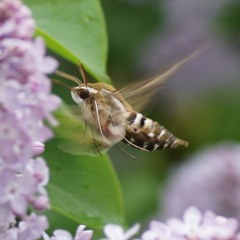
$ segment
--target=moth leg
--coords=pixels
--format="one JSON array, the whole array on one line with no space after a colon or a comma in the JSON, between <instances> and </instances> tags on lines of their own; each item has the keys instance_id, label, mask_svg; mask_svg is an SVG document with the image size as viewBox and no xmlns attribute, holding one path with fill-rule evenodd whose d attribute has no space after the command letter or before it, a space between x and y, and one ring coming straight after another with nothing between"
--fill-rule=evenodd
<instances>
[{"instance_id":1,"label":"moth leg","mask_svg":"<svg viewBox=\"0 0 240 240\"><path fill-rule=\"evenodd\" d=\"M97 102L98 101L94 100L95 109L97 122L99 129L100 132L103 137L106 138L104 134L103 133L102 128L100 123L99 112Z\"/></svg>"},{"instance_id":2,"label":"moth leg","mask_svg":"<svg viewBox=\"0 0 240 240\"><path fill-rule=\"evenodd\" d=\"M92 127L90 127L92 133L93 139L94 144L99 154L102 156L102 154L101 150L100 150L95 138L94 133L94 129L93 131Z\"/></svg>"},{"instance_id":3,"label":"moth leg","mask_svg":"<svg viewBox=\"0 0 240 240\"><path fill-rule=\"evenodd\" d=\"M142 150L148 152L149 152L149 150L142 148L136 145L127 139L126 137L119 133L120 136L128 143L134 147L140 150ZM124 123L117 126L121 126L129 124L129 122ZM126 151L125 153L128 155L129 155ZM110 118L112 121L113 122L112 118Z\"/></svg>"},{"instance_id":4,"label":"moth leg","mask_svg":"<svg viewBox=\"0 0 240 240\"><path fill-rule=\"evenodd\" d=\"M128 156L134 159L136 159L138 158L134 156L123 149L116 144L116 147L122 152Z\"/></svg>"},{"instance_id":5,"label":"moth leg","mask_svg":"<svg viewBox=\"0 0 240 240\"><path fill-rule=\"evenodd\" d=\"M149 152L149 150L142 148L134 144L126 138L124 137L126 136L120 135L125 141L134 147L140 150L142 150L148 152Z\"/></svg>"}]
</instances>

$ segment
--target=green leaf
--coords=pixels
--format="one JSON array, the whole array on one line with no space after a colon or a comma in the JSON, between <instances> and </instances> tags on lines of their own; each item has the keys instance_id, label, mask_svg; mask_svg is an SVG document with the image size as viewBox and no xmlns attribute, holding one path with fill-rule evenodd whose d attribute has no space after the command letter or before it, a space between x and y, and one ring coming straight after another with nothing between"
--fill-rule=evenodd
<instances>
[{"instance_id":1,"label":"green leaf","mask_svg":"<svg viewBox=\"0 0 240 240\"><path fill-rule=\"evenodd\" d=\"M84 65L85 69L97 79L98 81L109 82L109 78L106 73L107 50L108 46L106 28L101 6L98 0L36 0L25 0L25 1L33 11L33 16L37 23L38 28L37 31L37 35L41 35L45 40L48 47L58 54L76 64L80 62Z\"/></svg>"},{"instance_id":2,"label":"green leaf","mask_svg":"<svg viewBox=\"0 0 240 240\"><path fill-rule=\"evenodd\" d=\"M92 147L96 148L92 142L92 135L84 134L84 125L77 113L75 108L73 109L63 104L55 113L55 117L59 120L59 126L54 129L56 138L47 144L47 148L45 152L45 157L50 167L51 179L50 184L48 184L48 190L50 197L52 210L80 224L81 223L93 228L102 228L105 224L110 223L124 224L123 203L122 195L118 179L109 159L107 155L95 156L83 155L84 153L91 154ZM59 143L68 143L69 149L63 148L59 149ZM82 155L78 155L69 154L69 152ZM65 149L64 153L61 149ZM75 112L70 111L75 109Z\"/></svg>"},{"instance_id":3,"label":"green leaf","mask_svg":"<svg viewBox=\"0 0 240 240\"><path fill-rule=\"evenodd\" d=\"M86 156L76 156L65 153L58 149L56 140L53 140L47 144L45 158L50 168L51 176L50 182L48 185L48 190L50 197L52 210L57 212L80 224L81 223L94 228L102 228L105 224L110 223L124 224L122 197L118 180L111 164L107 156L106 155L98 157Z\"/></svg>"}]
</instances>

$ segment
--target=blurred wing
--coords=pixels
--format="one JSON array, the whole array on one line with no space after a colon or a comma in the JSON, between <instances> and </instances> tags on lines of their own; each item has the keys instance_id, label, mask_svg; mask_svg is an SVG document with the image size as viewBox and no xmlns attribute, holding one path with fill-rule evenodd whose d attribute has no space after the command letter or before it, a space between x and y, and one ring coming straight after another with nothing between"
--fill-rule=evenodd
<instances>
[{"instance_id":1,"label":"blurred wing","mask_svg":"<svg viewBox=\"0 0 240 240\"><path fill-rule=\"evenodd\" d=\"M58 142L58 147L62 150L68 153L75 155L98 155L103 152L107 150L110 146L106 143L100 135L93 131L92 131L90 127L85 123L81 113L81 110L79 106L71 106L62 105L55 114L55 116L59 122L59 126L54 129L55 133L55 137L57 138Z\"/></svg>"},{"instance_id":2,"label":"blurred wing","mask_svg":"<svg viewBox=\"0 0 240 240\"><path fill-rule=\"evenodd\" d=\"M134 109L136 111L140 112L144 109L151 99L157 92L165 81L167 79L171 76L181 67L195 57L205 50L208 46L205 46L195 51L187 57L182 60L178 62L169 69L162 74L155 77L155 78L144 80L146 81L141 81L123 88L117 91L124 97L124 98Z\"/></svg>"}]
</instances>

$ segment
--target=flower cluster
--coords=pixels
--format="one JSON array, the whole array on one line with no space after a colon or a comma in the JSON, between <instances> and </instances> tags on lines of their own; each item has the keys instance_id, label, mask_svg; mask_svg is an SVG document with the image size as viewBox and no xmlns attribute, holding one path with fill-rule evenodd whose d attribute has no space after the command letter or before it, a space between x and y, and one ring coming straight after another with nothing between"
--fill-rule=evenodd
<instances>
[{"instance_id":1,"label":"flower cluster","mask_svg":"<svg viewBox=\"0 0 240 240\"><path fill-rule=\"evenodd\" d=\"M161 205L163 210L159 217L167 219L172 216L180 217L185 209L192 205L196 206L202 211L210 209L216 213L228 217L234 217L240 220L240 170L240 146L238 143L224 142L196 153L184 164L172 174L168 183L166 184L165 191L161 192Z\"/></svg>"},{"instance_id":2,"label":"flower cluster","mask_svg":"<svg viewBox=\"0 0 240 240\"><path fill-rule=\"evenodd\" d=\"M59 229L57 230L55 230L52 237L50 238L45 232L43 235L43 239L46 240L73 240L73 238L71 234L68 231ZM85 227L84 225L79 225L78 230L77 228L76 234L74 238L74 240L90 240L92 238L93 232L92 230L85 230L84 231Z\"/></svg>"},{"instance_id":3,"label":"flower cluster","mask_svg":"<svg viewBox=\"0 0 240 240\"><path fill-rule=\"evenodd\" d=\"M114 224L107 224L103 229L105 237L100 240L126 240L130 239L139 231L140 225L136 224L128 230L126 232L120 225ZM52 237L50 238L45 232L43 236L44 240L73 240L73 238L71 234L67 231L63 230L55 230ZM92 239L93 231L91 230L85 230L84 231L85 227L84 225L80 225L77 230L74 240L90 240Z\"/></svg>"},{"instance_id":4,"label":"flower cluster","mask_svg":"<svg viewBox=\"0 0 240 240\"><path fill-rule=\"evenodd\" d=\"M203 214L197 207L190 207L184 212L183 219L171 218L164 223L156 220L151 221L149 228L136 240L240 240L240 234L238 231L238 221L233 218L227 218L217 215L210 211L205 211ZM126 231L120 226L115 224L107 224L103 230L105 237L100 240L125 240L134 239L134 237L139 231L141 225L136 224ZM44 234L44 240L91 240L92 238L93 231L89 230L84 230L85 226L84 225L80 225L74 238L72 236L69 232L62 230L56 230L51 238L46 234Z\"/></svg>"},{"instance_id":5,"label":"flower cluster","mask_svg":"<svg viewBox=\"0 0 240 240\"><path fill-rule=\"evenodd\" d=\"M47 220L44 216L38 216L34 214L27 215L27 211L30 205L37 210L43 210L48 208L49 204L47 192L44 188L48 181L48 169L43 158L39 157L33 160L33 156L39 154L44 151L44 142L50 138L52 134L49 128L45 126L43 122L47 119L52 125L57 124L51 114L58 106L61 103L59 98L51 94L51 82L47 75L55 70L57 66L57 62L53 59L45 56L45 47L44 42L40 39L32 40L33 34L35 30L35 24L30 11L20 0L5 0L0 2L0 123L1 121L0 130L0 239L28 239L30 240L39 238L48 225Z\"/></svg>"},{"instance_id":6,"label":"flower cluster","mask_svg":"<svg viewBox=\"0 0 240 240\"><path fill-rule=\"evenodd\" d=\"M144 232L142 236L142 240L156 240L154 239L163 240L239 240L240 236L237 232L238 228L238 221L235 219L227 218L220 216L216 216L212 211L207 211L203 214L195 207L189 207L185 212L182 220L174 218L168 220L166 224L158 221L152 221L148 230Z\"/></svg>"}]
</instances>

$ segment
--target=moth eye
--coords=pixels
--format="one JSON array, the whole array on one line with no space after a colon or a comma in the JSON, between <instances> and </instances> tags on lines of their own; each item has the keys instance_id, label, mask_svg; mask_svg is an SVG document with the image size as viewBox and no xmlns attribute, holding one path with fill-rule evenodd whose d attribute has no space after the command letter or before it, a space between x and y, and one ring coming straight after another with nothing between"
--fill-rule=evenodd
<instances>
[{"instance_id":1,"label":"moth eye","mask_svg":"<svg viewBox=\"0 0 240 240\"><path fill-rule=\"evenodd\" d=\"M86 100L89 96L90 95L88 90L86 89L80 89L82 90L78 91L78 94L81 99Z\"/></svg>"}]
</instances>

